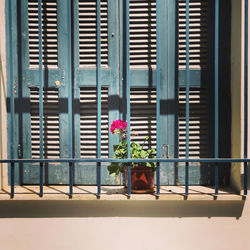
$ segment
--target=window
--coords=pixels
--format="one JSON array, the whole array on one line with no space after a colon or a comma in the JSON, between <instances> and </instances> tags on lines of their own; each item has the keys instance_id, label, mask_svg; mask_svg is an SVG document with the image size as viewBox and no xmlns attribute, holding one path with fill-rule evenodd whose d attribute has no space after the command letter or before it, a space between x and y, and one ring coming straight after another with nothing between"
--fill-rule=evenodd
<instances>
[{"instance_id":1,"label":"window","mask_svg":"<svg viewBox=\"0 0 250 250\"><path fill-rule=\"evenodd\" d=\"M96 126L97 112L97 9L96 1L74 0L71 5L71 34L67 29L67 1L44 0L42 6L43 89L44 158L65 158L69 157L68 140L69 131L68 115L72 113L73 158L97 158L97 130ZM159 54L160 88L157 90L156 77L157 71L156 62L156 1L131 0L129 4L130 86L131 125L134 130L141 132L135 140L141 141L145 135L150 137L149 144L156 148L156 127L160 130L159 148L161 151L163 145L167 146L169 158L184 158L186 151L186 68L186 1L159 1ZM211 98L214 92L213 73L214 35L214 2L206 0L190 0L189 12L190 20L189 39L190 77L189 156L196 158L211 157L214 153L213 143L214 132L212 128L214 113L214 103ZM109 126L113 120L120 118L126 119L126 71L126 18L125 5L115 0L101 0L100 12L101 90L101 154L103 158L112 157L111 149L116 140L110 135ZM27 159L39 157L39 121L38 117L39 105L39 66L38 3L33 0L21 0L16 6L18 14L17 39L12 42L20 42L17 53L19 65L19 86L20 92L17 98L19 103L26 102L25 110L20 106L18 110L19 124L15 136L22 153L18 156ZM171 185L184 184L185 167L181 164L173 163L162 163L161 176L161 183ZM190 164L190 184L212 184L213 171L209 164ZM45 183L50 184L68 184L68 163L63 163L50 169L54 163L50 163L45 173ZM78 163L74 165L74 182L81 184L96 184L96 169L89 164ZM24 163L18 174L23 184L39 183L39 171L33 167L34 163ZM220 75L220 88L224 90L220 97L221 103L228 96L230 83L227 76ZM68 61L71 61L72 84L70 93L67 79L69 74ZM102 184L111 184L107 171L103 169ZM157 96L159 94L160 116L157 122L156 106ZM68 99L72 92L72 111L68 106ZM227 21L230 10L222 12ZM228 37L223 33L219 39L225 41ZM228 178L228 169L223 172L222 176ZM67 48L69 39L71 43L70 54ZM226 150L223 156L230 156L230 151ZM225 51L221 51L220 58L222 58ZM224 67L227 71L229 60ZM221 105L220 110L228 111ZM228 126L227 132L231 132Z\"/></svg>"}]
</instances>

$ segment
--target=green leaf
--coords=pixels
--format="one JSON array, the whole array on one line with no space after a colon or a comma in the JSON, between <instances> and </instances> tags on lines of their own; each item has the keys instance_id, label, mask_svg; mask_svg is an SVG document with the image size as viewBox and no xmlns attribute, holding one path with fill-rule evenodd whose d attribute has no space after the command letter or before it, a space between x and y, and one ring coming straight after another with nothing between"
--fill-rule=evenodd
<instances>
[{"instance_id":1,"label":"green leaf","mask_svg":"<svg viewBox=\"0 0 250 250\"><path fill-rule=\"evenodd\" d=\"M114 145L113 148L114 151L116 151L119 145Z\"/></svg>"},{"instance_id":2,"label":"green leaf","mask_svg":"<svg viewBox=\"0 0 250 250\"><path fill-rule=\"evenodd\" d=\"M147 156L145 151L143 150L142 149L140 156L141 154L141 158L146 158L146 156Z\"/></svg>"},{"instance_id":3,"label":"green leaf","mask_svg":"<svg viewBox=\"0 0 250 250\"><path fill-rule=\"evenodd\" d=\"M118 163L111 163L108 167L109 174L112 176L115 176L119 174L120 172L120 164Z\"/></svg>"}]
</instances>

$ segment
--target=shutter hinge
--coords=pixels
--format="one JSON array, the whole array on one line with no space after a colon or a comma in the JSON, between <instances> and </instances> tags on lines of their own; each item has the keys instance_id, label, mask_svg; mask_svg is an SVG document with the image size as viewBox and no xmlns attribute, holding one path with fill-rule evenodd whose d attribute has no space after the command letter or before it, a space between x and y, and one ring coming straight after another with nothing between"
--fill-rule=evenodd
<instances>
[{"instance_id":1,"label":"shutter hinge","mask_svg":"<svg viewBox=\"0 0 250 250\"><path fill-rule=\"evenodd\" d=\"M161 150L161 157L164 158L169 158L169 145L163 144Z\"/></svg>"}]
</instances>

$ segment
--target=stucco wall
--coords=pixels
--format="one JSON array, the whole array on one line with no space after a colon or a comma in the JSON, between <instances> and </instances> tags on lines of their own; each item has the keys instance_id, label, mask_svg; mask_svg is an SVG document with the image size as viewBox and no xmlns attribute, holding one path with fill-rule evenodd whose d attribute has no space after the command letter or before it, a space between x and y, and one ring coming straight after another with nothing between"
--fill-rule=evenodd
<instances>
[{"instance_id":1,"label":"stucco wall","mask_svg":"<svg viewBox=\"0 0 250 250\"><path fill-rule=\"evenodd\" d=\"M6 159L7 157L7 125L6 118L7 120L6 107L6 95L7 91L6 86L6 55L5 32L5 11L4 6L5 8L4 0L1 0L0 3L0 158L2 159ZM0 171L0 187L2 187L2 185L6 184L7 169L6 164L2 164L0 163L1 168Z\"/></svg>"},{"instance_id":2,"label":"stucco wall","mask_svg":"<svg viewBox=\"0 0 250 250\"><path fill-rule=\"evenodd\" d=\"M231 22L232 26L231 39L231 85L232 107L232 129L231 138L232 143L231 147L232 151L232 158L243 158L243 154L244 150L243 148L244 142L244 80L244 6L244 1L236 0L232 0L232 17ZM233 163L231 169L231 185L234 189L240 193L242 191L243 179L243 164ZM248 133L248 141L250 141L249 132ZM248 158L250 150L248 146ZM250 124L248 130L250 132ZM248 107L250 104L248 101Z\"/></svg>"},{"instance_id":3,"label":"stucco wall","mask_svg":"<svg viewBox=\"0 0 250 250\"><path fill-rule=\"evenodd\" d=\"M110 214L118 207L96 205L95 210L99 210L100 217L84 217L84 210L87 216L89 213L83 205L72 205L70 211L69 217L59 218L12 218L0 219L0 225L1 229L0 238L1 249L6 250L73 250L98 250L102 249L113 250L186 250L250 250L249 236L250 216L250 205L249 200L245 202L241 218L230 217L228 213L232 212L237 208L232 204L226 204L224 208L225 213L217 216L208 218L206 215L201 216L200 212L202 206L205 214L210 215L212 207L201 201L188 208L188 201L183 201L182 205L172 201L172 203L163 207L155 213L155 206L144 205L155 214L150 217L143 217L145 213L142 206L125 206L129 211L126 217L104 217L105 213ZM66 209L66 204L60 204L52 206L46 209L46 205L37 207L36 212L30 203L26 203L26 205L16 204L16 216L40 214L48 216L53 210L58 212L58 216L61 216ZM156 217L163 213L167 216L163 217ZM141 215L138 217L138 210ZM158 202L154 200L154 205ZM177 212L182 210L182 214Z\"/></svg>"}]
</instances>

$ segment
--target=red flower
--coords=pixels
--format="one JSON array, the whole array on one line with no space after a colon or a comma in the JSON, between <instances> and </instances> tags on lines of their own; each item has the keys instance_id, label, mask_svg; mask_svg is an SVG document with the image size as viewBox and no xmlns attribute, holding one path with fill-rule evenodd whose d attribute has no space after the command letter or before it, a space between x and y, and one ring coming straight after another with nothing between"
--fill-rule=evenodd
<instances>
[{"instance_id":1,"label":"red flower","mask_svg":"<svg viewBox=\"0 0 250 250\"><path fill-rule=\"evenodd\" d=\"M111 126L110 130L113 135L117 129L118 131L119 129L119 134L120 132L124 132L124 131L127 127L127 122L121 121L123 120L117 119L119 120L113 121L113 124L112 122Z\"/></svg>"}]
</instances>

